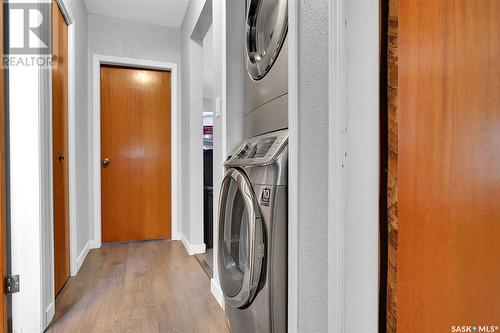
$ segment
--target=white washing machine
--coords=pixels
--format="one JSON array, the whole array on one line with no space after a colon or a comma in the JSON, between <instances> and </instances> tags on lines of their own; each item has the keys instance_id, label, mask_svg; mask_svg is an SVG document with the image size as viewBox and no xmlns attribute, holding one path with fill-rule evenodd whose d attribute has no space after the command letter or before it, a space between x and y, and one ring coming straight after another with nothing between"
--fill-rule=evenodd
<instances>
[{"instance_id":1,"label":"white washing machine","mask_svg":"<svg viewBox=\"0 0 500 333\"><path fill-rule=\"evenodd\" d=\"M288 0L246 0L246 26L245 49L247 74L245 78L244 105L244 134L246 138L281 129L288 128L288 45L287 41L288 19Z\"/></svg>"},{"instance_id":2,"label":"white washing machine","mask_svg":"<svg viewBox=\"0 0 500 333\"><path fill-rule=\"evenodd\" d=\"M287 329L287 206L288 129L251 138L243 142L225 162L226 172L221 189L219 212L218 258L219 277L225 300L225 313L231 333L285 333Z\"/></svg>"}]
</instances>

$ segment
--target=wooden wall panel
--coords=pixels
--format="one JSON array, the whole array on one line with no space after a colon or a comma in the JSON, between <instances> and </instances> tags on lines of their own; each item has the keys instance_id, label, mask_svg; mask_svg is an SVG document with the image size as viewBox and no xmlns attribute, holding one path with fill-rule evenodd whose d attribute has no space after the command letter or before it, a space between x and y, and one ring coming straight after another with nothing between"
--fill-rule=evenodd
<instances>
[{"instance_id":1,"label":"wooden wall panel","mask_svg":"<svg viewBox=\"0 0 500 333\"><path fill-rule=\"evenodd\" d=\"M388 73L387 77L388 111L388 167L387 196L388 240L387 244L388 248L387 273L387 332L391 333L396 331L397 305L397 295L396 291L397 283L397 257L398 235L397 183L398 131L397 115L398 69L397 65L398 57L398 0L389 0L389 19L387 40L388 50L387 67Z\"/></svg>"},{"instance_id":2,"label":"wooden wall panel","mask_svg":"<svg viewBox=\"0 0 500 333\"><path fill-rule=\"evenodd\" d=\"M397 201L397 331L402 332L450 332L453 325L500 325L500 263L500 28L500 0L398 0L398 22L397 163Z\"/></svg>"},{"instance_id":3,"label":"wooden wall panel","mask_svg":"<svg viewBox=\"0 0 500 333\"><path fill-rule=\"evenodd\" d=\"M101 165L102 229L102 242L106 243L171 238L172 231L171 202L171 73L164 71L102 65L101 70L101 160L108 159L109 165Z\"/></svg>"}]
</instances>

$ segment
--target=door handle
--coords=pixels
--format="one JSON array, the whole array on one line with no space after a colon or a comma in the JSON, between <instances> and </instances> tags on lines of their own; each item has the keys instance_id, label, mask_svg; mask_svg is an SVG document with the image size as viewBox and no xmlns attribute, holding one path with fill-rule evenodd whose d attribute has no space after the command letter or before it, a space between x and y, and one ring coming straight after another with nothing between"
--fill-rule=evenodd
<instances>
[{"instance_id":1,"label":"door handle","mask_svg":"<svg viewBox=\"0 0 500 333\"><path fill-rule=\"evenodd\" d=\"M107 158L105 158L102 163L104 168L108 167L110 163L110 160Z\"/></svg>"}]
</instances>

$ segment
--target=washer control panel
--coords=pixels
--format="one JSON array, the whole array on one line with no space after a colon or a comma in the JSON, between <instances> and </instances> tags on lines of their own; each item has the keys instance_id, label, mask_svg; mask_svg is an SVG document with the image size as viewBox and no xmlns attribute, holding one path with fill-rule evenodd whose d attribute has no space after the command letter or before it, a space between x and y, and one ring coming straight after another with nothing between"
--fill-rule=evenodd
<instances>
[{"instance_id":1,"label":"washer control panel","mask_svg":"<svg viewBox=\"0 0 500 333\"><path fill-rule=\"evenodd\" d=\"M225 165L236 165L243 164L247 165L256 164L267 164L272 162L278 155L286 145L288 140L288 130L283 130L258 136L245 141L227 158Z\"/></svg>"}]
</instances>

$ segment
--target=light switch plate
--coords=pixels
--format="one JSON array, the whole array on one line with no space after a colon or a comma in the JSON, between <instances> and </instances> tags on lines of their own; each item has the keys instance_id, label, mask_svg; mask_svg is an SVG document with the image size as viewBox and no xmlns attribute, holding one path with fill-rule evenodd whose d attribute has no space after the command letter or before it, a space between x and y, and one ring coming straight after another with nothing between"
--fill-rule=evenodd
<instances>
[{"instance_id":1,"label":"light switch plate","mask_svg":"<svg viewBox=\"0 0 500 333\"><path fill-rule=\"evenodd\" d=\"M221 100L220 96L216 98L215 105L215 117L218 118L221 116Z\"/></svg>"}]
</instances>

